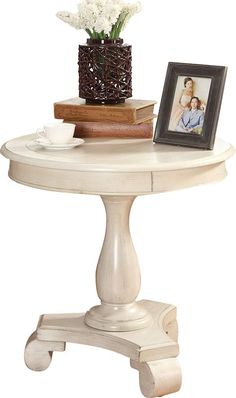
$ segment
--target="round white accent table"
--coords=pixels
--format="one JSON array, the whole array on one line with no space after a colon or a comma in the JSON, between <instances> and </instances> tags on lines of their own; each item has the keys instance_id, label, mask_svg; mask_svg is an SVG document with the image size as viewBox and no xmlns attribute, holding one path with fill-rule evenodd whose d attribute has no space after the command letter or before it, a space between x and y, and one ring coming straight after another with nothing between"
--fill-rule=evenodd
<instances>
[{"instance_id":1,"label":"round white accent table","mask_svg":"<svg viewBox=\"0 0 236 398\"><path fill-rule=\"evenodd\" d=\"M140 387L144 397L157 397L178 391L181 385L181 373L177 358L178 354L176 308L172 305L145 300L139 302L135 301L140 289L141 278L136 254L129 230L129 215L132 204L136 196L164 192L221 180L226 176L225 161L234 154L234 147L218 139L212 151L157 144L153 144L151 140L135 139L87 139L84 145L73 149L62 151L50 151L30 144L36 136L30 135L11 140L2 147L2 154L10 160L9 177L15 181L36 188L66 192L93 194L101 196L106 210L107 220L105 237L96 272L96 285L101 304L92 308L85 314L41 315L36 331L30 336L25 349L25 363L31 370L44 370L49 366L53 351L64 351L66 342L85 344L102 347L122 354L130 358L132 367L139 371Z\"/></svg>"}]
</instances>

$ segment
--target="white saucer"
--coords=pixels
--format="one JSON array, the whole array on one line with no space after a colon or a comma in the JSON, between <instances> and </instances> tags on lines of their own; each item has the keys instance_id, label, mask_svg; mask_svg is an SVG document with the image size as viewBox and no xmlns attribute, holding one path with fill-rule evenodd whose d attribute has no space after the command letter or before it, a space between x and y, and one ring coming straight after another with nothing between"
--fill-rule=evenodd
<instances>
[{"instance_id":1,"label":"white saucer","mask_svg":"<svg viewBox=\"0 0 236 398\"><path fill-rule=\"evenodd\" d=\"M47 141L44 139L37 138L26 145L28 149L35 149L35 147L42 147L48 150L64 150L73 148L83 144L84 142L84 140L79 138L73 138L70 142L62 144L53 144L48 141Z\"/></svg>"}]
</instances>

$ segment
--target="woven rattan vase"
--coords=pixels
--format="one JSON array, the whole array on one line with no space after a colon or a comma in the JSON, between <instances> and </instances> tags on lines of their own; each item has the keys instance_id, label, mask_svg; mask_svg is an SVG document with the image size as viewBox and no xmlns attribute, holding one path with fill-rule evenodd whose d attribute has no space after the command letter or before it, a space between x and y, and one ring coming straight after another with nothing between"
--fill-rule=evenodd
<instances>
[{"instance_id":1,"label":"woven rattan vase","mask_svg":"<svg viewBox=\"0 0 236 398\"><path fill-rule=\"evenodd\" d=\"M86 99L86 103L111 104L124 102L126 98L132 97L132 64L131 45L123 44L123 39L111 40L106 40L88 39L86 45L79 45L79 59L78 63L79 67L79 97Z\"/></svg>"}]
</instances>

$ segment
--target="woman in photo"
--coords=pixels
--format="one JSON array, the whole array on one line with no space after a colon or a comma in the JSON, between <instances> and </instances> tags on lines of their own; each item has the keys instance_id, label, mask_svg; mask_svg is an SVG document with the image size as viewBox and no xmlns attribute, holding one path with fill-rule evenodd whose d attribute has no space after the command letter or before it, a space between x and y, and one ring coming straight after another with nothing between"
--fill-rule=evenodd
<instances>
[{"instance_id":1,"label":"woman in photo","mask_svg":"<svg viewBox=\"0 0 236 398\"><path fill-rule=\"evenodd\" d=\"M175 131L179 121L184 111L189 107L191 99L193 96L193 87L194 83L192 78L187 76L184 80L184 88L181 93L181 95L178 102L177 107L174 107L170 120L170 123L169 130Z\"/></svg>"}]
</instances>

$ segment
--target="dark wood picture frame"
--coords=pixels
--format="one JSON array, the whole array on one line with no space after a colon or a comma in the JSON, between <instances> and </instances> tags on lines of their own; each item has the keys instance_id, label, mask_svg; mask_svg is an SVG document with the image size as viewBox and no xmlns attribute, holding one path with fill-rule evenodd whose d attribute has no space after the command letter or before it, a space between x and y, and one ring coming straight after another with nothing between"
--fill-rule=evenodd
<instances>
[{"instance_id":1,"label":"dark wood picture frame","mask_svg":"<svg viewBox=\"0 0 236 398\"><path fill-rule=\"evenodd\" d=\"M169 62L168 65L157 122L153 141L156 143L161 143L208 149L213 149L220 110L227 71L227 67L223 66L218 66ZM193 78L207 78L211 80L206 109L204 113L204 122L201 130L201 134L197 134L194 132L182 132L169 130L170 120L178 78L181 76Z\"/></svg>"}]
</instances>

